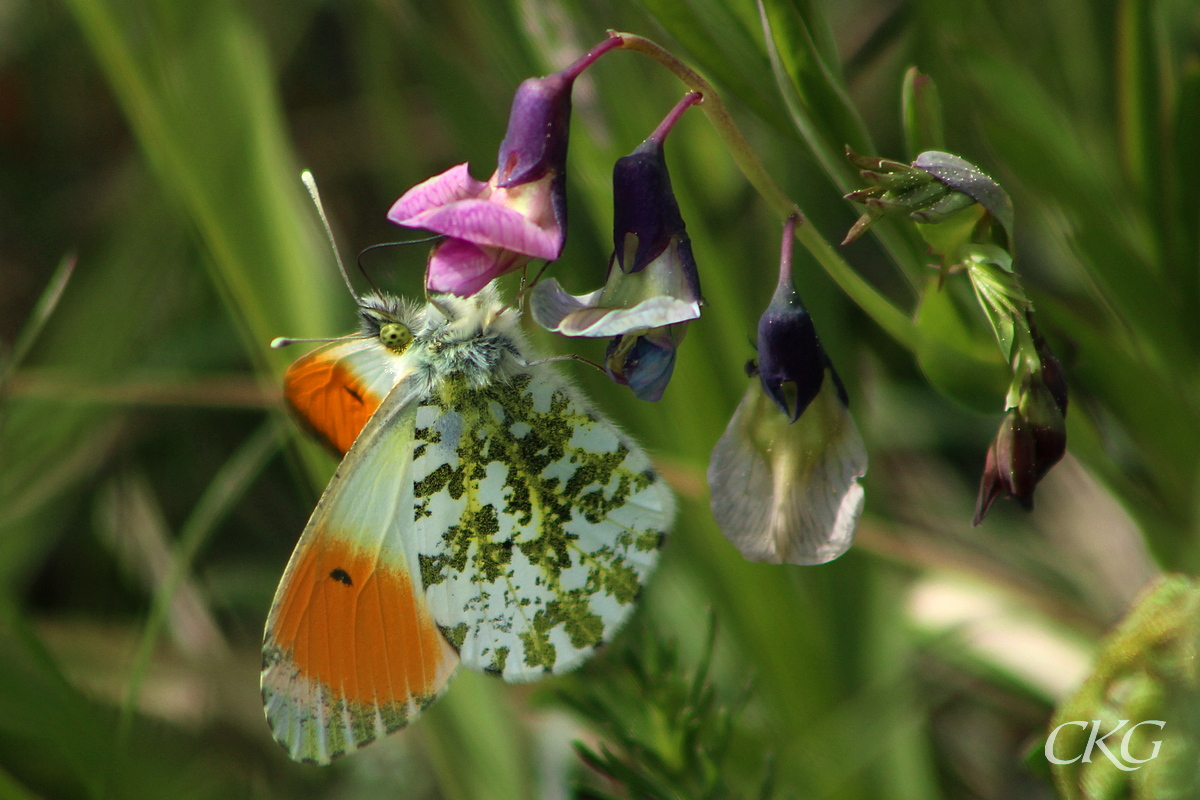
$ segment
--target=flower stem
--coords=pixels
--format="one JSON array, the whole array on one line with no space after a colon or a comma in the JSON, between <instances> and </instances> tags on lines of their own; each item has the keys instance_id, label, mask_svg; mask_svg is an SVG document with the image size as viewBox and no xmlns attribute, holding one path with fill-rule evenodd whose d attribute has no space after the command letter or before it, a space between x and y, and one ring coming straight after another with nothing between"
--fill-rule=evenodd
<instances>
[{"instance_id":1,"label":"flower stem","mask_svg":"<svg viewBox=\"0 0 1200 800\"><path fill-rule=\"evenodd\" d=\"M699 104L746 178L775 212L781 217L797 216L795 236L849 297L861 307L890 335L903 346L915 352L922 337L915 324L906 313L896 307L853 270L806 218L800 208L779 188L747 141L718 95L708 81L655 42L634 34L609 30L608 37L620 40L620 48L640 52L667 68L689 88L702 94Z\"/></svg>"},{"instance_id":2,"label":"flower stem","mask_svg":"<svg viewBox=\"0 0 1200 800\"><path fill-rule=\"evenodd\" d=\"M792 276L793 245L797 223L800 218L798 214L794 213L787 217L784 223L783 237L781 245L781 257L778 284L782 286L794 287Z\"/></svg>"},{"instance_id":3,"label":"flower stem","mask_svg":"<svg viewBox=\"0 0 1200 800\"><path fill-rule=\"evenodd\" d=\"M646 141L653 141L662 144L674 125L688 108L695 104L702 102L703 96L700 92L690 91L684 96L660 123Z\"/></svg>"},{"instance_id":4,"label":"flower stem","mask_svg":"<svg viewBox=\"0 0 1200 800\"><path fill-rule=\"evenodd\" d=\"M782 217L790 215L795 209L794 203L775 184L709 82L658 44L635 34L609 31L609 36L620 40L620 48L638 51L658 62L672 72L689 88L703 95L699 105L721 137L744 175L775 211Z\"/></svg>"},{"instance_id":5,"label":"flower stem","mask_svg":"<svg viewBox=\"0 0 1200 800\"><path fill-rule=\"evenodd\" d=\"M613 42L612 36L601 42L559 73L561 77L572 82L577 77L603 54L621 45Z\"/></svg>"}]
</instances>

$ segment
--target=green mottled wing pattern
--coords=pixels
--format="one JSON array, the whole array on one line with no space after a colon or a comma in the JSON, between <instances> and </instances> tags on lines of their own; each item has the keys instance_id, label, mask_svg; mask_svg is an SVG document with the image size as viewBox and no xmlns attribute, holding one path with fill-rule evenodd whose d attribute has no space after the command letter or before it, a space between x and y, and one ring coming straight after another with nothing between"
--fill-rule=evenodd
<instances>
[{"instance_id":1,"label":"green mottled wing pattern","mask_svg":"<svg viewBox=\"0 0 1200 800\"><path fill-rule=\"evenodd\" d=\"M594 411L548 366L540 365L481 389L453 377L422 401L417 413L412 466L414 523L408 542L410 565L418 565L431 614L464 663L516 682L574 668L623 623L657 559L658 551L674 515L673 497L642 451L628 437Z\"/></svg>"}]
</instances>

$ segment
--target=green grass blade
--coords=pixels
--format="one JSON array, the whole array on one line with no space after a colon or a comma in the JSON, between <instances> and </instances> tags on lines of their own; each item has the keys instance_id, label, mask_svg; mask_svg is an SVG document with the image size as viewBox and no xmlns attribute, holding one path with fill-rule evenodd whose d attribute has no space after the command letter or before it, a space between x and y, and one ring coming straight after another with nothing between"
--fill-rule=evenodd
<instances>
[{"instance_id":1,"label":"green grass blade","mask_svg":"<svg viewBox=\"0 0 1200 800\"><path fill-rule=\"evenodd\" d=\"M24 359L39 336L60 300L77 263L76 255L66 255L62 260L37 302L10 353L5 357L0 359L0 398L4 394L7 383L13 371Z\"/></svg>"},{"instance_id":2,"label":"green grass blade","mask_svg":"<svg viewBox=\"0 0 1200 800\"><path fill-rule=\"evenodd\" d=\"M859 188L863 182L845 156L844 148L848 145L861 154L875 154L876 148L839 82L819 58L816 47L807 29L791 7L782 0L758 0L766 48L779 93L797 130L822 169L842 195ZM915 234L907 235L891 220L882 220L872 227L873 234L899 267L911 286L915 287L922 276L925 259L915 244Z\"/></svg>"},{"instance_id":3,"label":"green grass blade","mask_svg":"<svg viewBox=\"0 0 1200 800\"><path fill-rule=\"evenodd\" d=\"M189 575L196 558L221 522L254 481L281 444L282 428L278 420L272 419L245 441L216 474L183 526L174 547L169 572L155 592L134 660L122 706L118 734L118 747L122 749L127 742L134 711L142 684L177 590Z\"/></svg>"}]
</instances>

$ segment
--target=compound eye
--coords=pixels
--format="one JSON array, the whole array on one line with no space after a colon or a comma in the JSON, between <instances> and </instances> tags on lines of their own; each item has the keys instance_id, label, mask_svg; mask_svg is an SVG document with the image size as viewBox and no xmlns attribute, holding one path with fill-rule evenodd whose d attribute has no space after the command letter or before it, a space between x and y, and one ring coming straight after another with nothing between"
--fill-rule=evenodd
<instances>
[{"instance_id":1,"label":"compound eye","mask_svg":"<svg viewBox=\"0 0 1200 800\"><path fill-rule=\"evenodd\" d=\"M389 322L380 326L379 337L381 343L390 350L399 353L403 353L411 343L413 336L409 328L401 323Z\"/></svg>"}]
</instances>

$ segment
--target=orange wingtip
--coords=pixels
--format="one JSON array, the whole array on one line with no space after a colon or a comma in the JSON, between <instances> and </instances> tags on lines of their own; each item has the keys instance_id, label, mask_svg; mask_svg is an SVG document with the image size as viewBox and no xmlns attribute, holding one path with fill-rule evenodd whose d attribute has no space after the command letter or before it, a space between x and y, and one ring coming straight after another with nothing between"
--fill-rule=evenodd
<instances>
[{"instance_id":1,"label":"orange wingtip","mask_svg":"<svg viewBox=\"0 0 1200 800\"><path fill-rule=\"evenodd\" d=\"M289 405L314 433L339 454L344 455L380 404L381 398L369 390L342 360L332 357L324 350L317 350L296 360L286 372L284 380L284 394Z\"/></svg>"},{"instance_id":2,"label":"orange wingtip","mask_svg":"<svg viewBox=\"0 0 1200 800\"><path fill-rule=\"evenodd\" d=\"M441 692L458 663L458 657L433 621L405 566L380 563L373 555L355 549L343 538L321 535L309 546L302 545L284 577L269 620L265 639L263 688L268 717L277 738L296 759L323 763L405 725Z\"/></svg>"}]
</instances>

